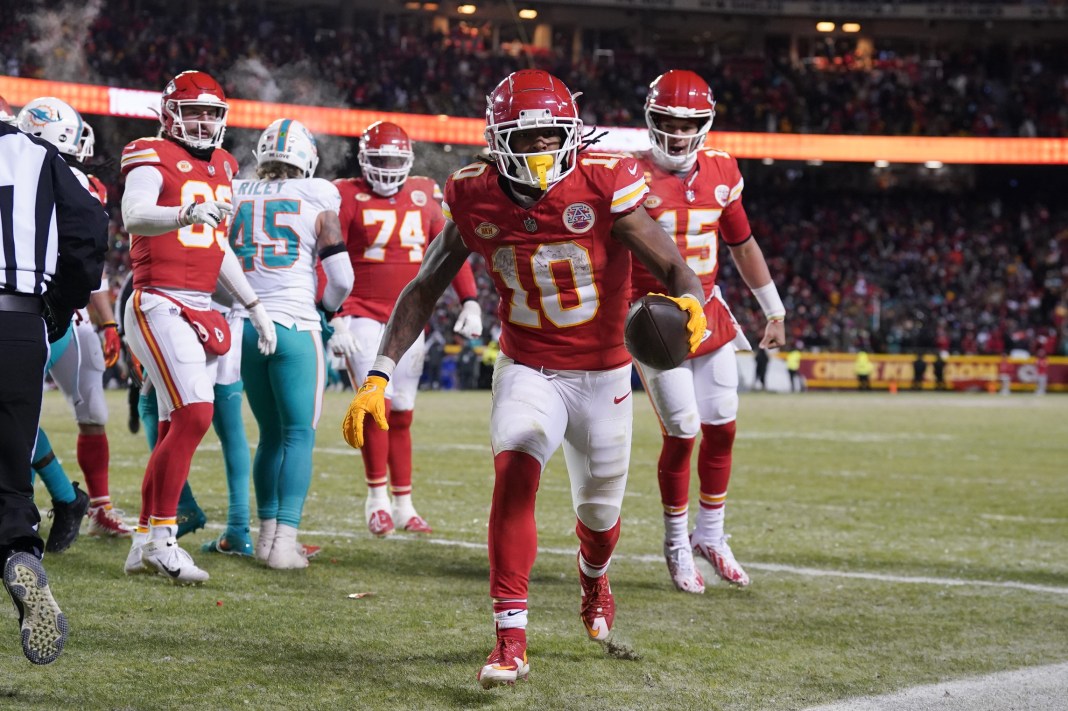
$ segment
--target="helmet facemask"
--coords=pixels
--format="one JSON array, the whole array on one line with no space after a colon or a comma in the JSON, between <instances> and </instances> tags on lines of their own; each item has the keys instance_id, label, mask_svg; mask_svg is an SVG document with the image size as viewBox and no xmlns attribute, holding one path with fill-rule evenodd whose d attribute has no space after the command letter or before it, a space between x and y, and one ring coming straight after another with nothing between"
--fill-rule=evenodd
<instances>
[{"instance_id":1,"label":"helmet facemask","mask_svg":"<svg viewBox=\"0 0 1068 711\"><path fill-rule=\"evenodd\" d=\"M485 134L490 154L495 160L502 175L513 182L543 190L566 177L576 167L578 151L581 145L582 122L579 118L554 116L549 109L520 110L518 119L487 126ZM548 127L557 128L561 134L561 147L552 151L517 153L511 148L511 141L515 133L528 130Z\"/></svg>"},{"instance_id":2,"label":"helmet facemask","mask_svg":"<svg viewBox=\"0 0 1068 711\"><path fill-rule=\"evenodd\" d=\"M652 106L646 109L646 119L654 159L661 167L676 172L687 171L695 164L697 152L703 145L714 120L715 111L696 111L692 109L674 107L666 109L656 106ZM657 118L675 118L704 120L694 134L683 134L669 133L659 128ZM683 140L687 142L684 152L680 154L673 154L670 149L670 141Z\"/></svg>"},{"instance_id":3,"label":"helmet facemask","mask_svg":"<svg viewBox=\"0 0 1068 711\"><path fill-rule=\"evenodd\" d=\"M406 181L414 163L414 151L390 144L377 147L363 146L359 152L358 159L362 175L376 193L384 197L389 197L399 192Z\"/></svg>"},{"instance_id":4,"label":"helmet facemask","mask_svg":"<svg viewBox=\"0 0 1068 711\"><path fill-rule=\"evenodd\" d=\"M170 120L169 135L184 144L196 150L206 150L221 147L225 132L228 104L215 97L202 97L194 100L171 99L164 101L162 108L165 118ZM167 121L164 125L166 131Z\"/></svg>"},{"instance_id":5,"label":"helmet facemask","mask_svg":"<svg viewBox=\"0 0 1068 711\"><path fill-rule=\"evenodd\" d=\"M95 134L92 128L88 123L84 123L82 135L78 143L75 157L79 162L83 162L94 156L95 138Z\"/></svg>"}]
</instances>

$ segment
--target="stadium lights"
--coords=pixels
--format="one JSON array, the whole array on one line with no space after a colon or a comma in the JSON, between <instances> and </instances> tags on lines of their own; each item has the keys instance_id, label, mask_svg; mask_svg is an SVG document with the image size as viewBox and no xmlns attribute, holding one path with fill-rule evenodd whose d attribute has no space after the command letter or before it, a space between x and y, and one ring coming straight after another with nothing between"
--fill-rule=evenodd
<instances>
[{"instance_id":1,"label":"stadium lights","mask_svg":"<svg viewBox=\"0 0 1068 711\"><path fill-rule=\"evenodd\" d=\"M889 168L890 162L886 160L880 159L874 161L874 166L881 169L884 168Z\"/></svg>"},{"instance_id":2,"label":"stadium lights","mask_svg":"<svg viewBox=\"0 0 1068 711\"><path fill-rule=\"evenodd\" d=\"M422 6L424 11L433 12L437 11L440 5L436 2L425 2Z\"/></svg>"},{"instance_id":3,"label":"stadium lights","mask_svg":"<svg viewBox=\"0 0 1068 711\"><path fill-rule=\"evenodd\" d=\"M531 20L536 19L538 15L537 10L532 8L526 8L518 10L518 17L522 19Z\"/></svg>"},{"instance_id":4,"label":"stadium lights","mask_svg":"<svg viewBox=\"0 0 1068 711\"><path fill-rule=\"evenodd\" d=\"M816 30L819 32L826 33L833 32L836 26L834 22L826 21L821 21L816 23Z\"/></svg>"},{"instance_id":5,"label":"stadium lights","mask_svg":"<svg viewBox=\"0 0 1068 711\"><path fill-rule=\"evenodd\" d=\"M841 28L843 32L848 33L856 33L860 32L861 28L861 24L854 22L848 22L842 24Z\"/></svg>"},{"instance_id":6,"label":"stadium lights","mask_svg":"<svg viewBox=\"0 0 1068 711\"><path fill-rule=\"evenodd\" d=\"M457 11L459 14L470 15L474 14L477 10L476 6L472 4L465 4L457 7Z\"/></svg>"},{"instance_id":7,"label":"stadium lights","mask_svg":"<svg viewBox=\"0 0 1068 711\"><path fill-rule=\"evenodd\" d=\"M943 162L938 160L929 160L924 162L924 166L929 169L933 170L937 170L943 168Z\"/></svg>"},{"instance_id":8,"label":"stadium lights","mask_svg":"<svg viewBox=\"0 0 1068 711\"><path fill-rule=\"evenodd\" d=\"M421 9L422 5L418 0L410 0L404 4L405 9L412 10L417 10Z\"/></svg>"},{"instance_id":9,"label":"stadium lights","mask_svg":"<svg viewBox=\"0 0 1068 711\"><path fill-rule=\"evenodd\" d=\"M768 166L773 165L775 161L774 159L769 157L765 157L761 161L763 165L767 165Z\"/></svg>"}]
</instances>

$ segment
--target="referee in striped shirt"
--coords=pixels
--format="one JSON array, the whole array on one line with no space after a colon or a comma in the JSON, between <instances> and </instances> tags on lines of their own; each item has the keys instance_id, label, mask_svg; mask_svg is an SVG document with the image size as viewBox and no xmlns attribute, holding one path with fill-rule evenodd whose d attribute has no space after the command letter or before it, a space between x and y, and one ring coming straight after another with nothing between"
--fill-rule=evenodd
<instances>
[{"instance_id":1,"label":"referee in striped shirt","mask_svg":"<svg viewBox=\"0 0 1068 711\"><path fill-rule=\"evenodd\" d=\"M33 500L30 462L40 419L44 373L49 344L65 334L75 310L87 304L90 293L100 285L110 219L100 204L78 181L54 146L0 122L0 559L3 563L3 582L17 609L24 655L34 664L49 664L60 655L67 636L67 620L53 598L42 563L43 543L37 531L41 517Z\"/></svg>"}]
</instances>

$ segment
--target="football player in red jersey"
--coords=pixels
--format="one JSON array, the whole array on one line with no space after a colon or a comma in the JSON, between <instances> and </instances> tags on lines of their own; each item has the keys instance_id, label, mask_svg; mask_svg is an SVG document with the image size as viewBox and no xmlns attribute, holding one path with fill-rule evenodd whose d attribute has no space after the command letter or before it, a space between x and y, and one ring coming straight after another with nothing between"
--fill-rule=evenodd
<instances>
[{"instance_id":1,"label":"football player in red jersey","mask_svg":"<svg viewBox=\"0 0 1068 711\"><path fill-rule=\"evenodd\" d=\"M417 275L428 242L438 235L445 223L440 205L441 189L432 178L409 175L414 159L410 138L399 125L378 121L367 128L360 138L358 158L363 177L336 181L342 197L340 219L355 277L355 286L333 323L336 335L328 347L345 359L352 383L361 383L372 366L387 320L402 289ZM424 337L422 331L400 359L386 392L388 432L369 427L361 451L368 490L364 518L371 533L379 537L393 533L395 524L410 532L429 533L432 527L417 513L412 502L412 448L410 427L424 356ZM481 310L471 266L464 264L452 284L463 305L455 330L470 339L482 334ZM387 482L393 503L387 496Z\"/></svg>"},{"instance_id":2,"label":"football player in red jersey","mask_svg":"<svg viewBox=\"0 0 1068 711\"><path fill-rule=\"evenodd\" d=\"M689 315L690 349L696 348L705 332L702 285L670 240L642 207L647 190L641 169L633 159L619 155L582 152L582 125L572 94L560 80L541 70L522 70L507 76L488 98L486 137L494 162L469 165L450 176L445 187L445 228L429 249L416 279L403 290L386 330L377 360L346 414L342 429L349 444L362 445L365 413L372 413L379 427L385 427L383 392L400 356L420 332L441 293L472 251L484 256L500 296L501 352L496 363L490 423L495 475L489 526L490 585L497 641L478 677L483 687L512 683L530 673L526 657L527 596L529 577L537 551L535 496L543 467L555 450L563 443L580 541L578 562L581 591L580 616L590 639L602 642L610 633L616 609L606 573L620 530L620 513L629 462L632 420L631 361L622 340L628 302L631 253L648 267Z\"/></svg>"},{"instance_id":3,"label":"football player in red jersey","mask_svg":"<svg viewBox=\"0 0 1068 711\"><path fill-rule=\"evenodd\" d=\"M134 289L124 316L129 344L154 386L160 414L159 439L149 458L142 489L141 516L125 566L127 574L158 571L176 584L200 583L209 577L176 542L178 497L187 478L193 453L212 421L217 358L228 349L230 335L221 314L209 308L217 282L249 311L249 318L259 334L259 347L263 353L273 352L276 342L274 325L245 278L240 264L229 245L224 221L231 212L231 181L238 168L235 158L221 148L228 107L222 87L204 72L188 71L177 75L167 86L161 98L161 137L137 139L124 148L120 168L126 180L121 212L131 237Z\"/></svg>"},{"instance_id":4,"label":"football player in red jersey","mask_svg":"<svg viewBox=\"0 0 1068 711\"><path fill-rule=\"evenodd\" d=\"M672 69L650 85L645 110L653 150L639 157L650 189L645 208L676 241L679 252L701 280L708 299L704 307L711 334L681 367L663 371L637 364L645 386L661 423L664 438L657 471L665 520L664 554L675 587L685 592L704 593L704 580L694 564L693 551L708 560L721 578L740 586L748 585L750 579L733 555L723 531L724 508L730 473L738 400L738 375L735 351L751 349L716 286L720 240L726 244L738 271L759 302L768 320L759 348L776 348L785 344L784 308L758 243L753 236L741 200L743 181L735 158L721 151L702 147L713 120L715 103L709 85L694 72ZM697 467L700 481L700 502L695 531L688 535L688 501L691 455L698 432L701 436ZM634 264L631 299L658 288L657 279L640 264Z\"/></svg>"}]
</instances>

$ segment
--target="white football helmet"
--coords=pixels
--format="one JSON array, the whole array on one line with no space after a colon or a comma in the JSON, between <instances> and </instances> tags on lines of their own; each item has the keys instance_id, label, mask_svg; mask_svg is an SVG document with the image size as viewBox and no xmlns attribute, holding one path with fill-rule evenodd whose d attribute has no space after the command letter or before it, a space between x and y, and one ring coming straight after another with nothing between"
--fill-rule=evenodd
<instances>
[{"instance_id":1,"label":"white football helmet","mask_svg":"<svg viewBox=\"0 0 1068 711\"><path fill-rule=\"evenodd\" d=\"M55 145L61 153L77 157L85 139L85 125L79 113L67 103L55 97L40 97L29 102L19 111L16 122L17 128L26 133L43 139Z\"/></svg>"},{"instance_id":2,"label":"white football helmet","mask_svg":"<svg viewBox=\"0 0 1068 711\"><path fill-rule=\"evenodd\" d=\"M258 148L253 152L259 166L269 162L277 162L296 167L302 171L304 179L313 177L319 160L316 140L303 124L294 119L277 119L264 130L257 144Z\"/></svg>"}]
</instances>

